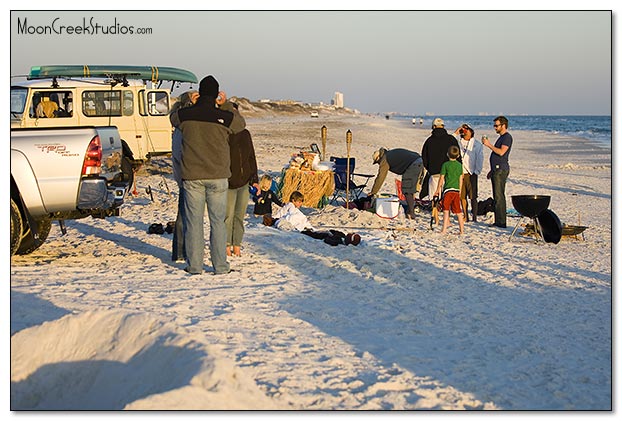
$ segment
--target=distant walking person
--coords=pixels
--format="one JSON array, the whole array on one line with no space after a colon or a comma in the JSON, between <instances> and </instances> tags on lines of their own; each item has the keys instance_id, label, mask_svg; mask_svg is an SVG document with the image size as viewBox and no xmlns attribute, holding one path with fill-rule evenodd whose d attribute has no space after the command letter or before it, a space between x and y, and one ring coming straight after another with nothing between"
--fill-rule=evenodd
<instances>
[{"instance_id":1,"label":"distant walking person","mask_svg":"<svg viewBox=\"0 0 622 421\"><path fill-rule=\"evenodd\" d=\"M181 171L182 151L183 135L179 126L179 120L178 113L179 109L189 107L195 104L199 95L196 90L191 90L181 94L178 100L173 106L169 118L173 127L172 142L172 158L173 176L178 185L179 192L177 216L175 222L175 227L173 232L172 259L175 262L183 262L187 258L184 245L183 222L184 192Z\"/></svg>"},{"instance_id":2,"label":"distant walking person","mask_svg":"<svg viewBox=\"0 0 622 421\"><path fill-rule=\"evenodd\" d=\"M506 205L505 190L506 182L510 172L509 159L510 152L512 147L513 139L508 130L508 119L503 116L498 116L494 121L494 128L499 137L493 146L485 136L482 140L483 145L491 150L490 161L490 171L487 178L491 179L493 196L495 203L494 222L491 226L506 228Z\"/></svg>"},{"instance_id":3,"label":"distant walking person","mask_svg":"<svg viewBox=\"0 0 622 421\"><path fill-rule=\"evenodd\" d=\"M203 263L205 243L204 232L204 211L207 203L210 227L209 245L211 261L216 275L229 273L230 269L226 254L226 229L225 222L227 202L228 179L231 175L230 160L229 135L244 130L245 120L226 99L226 94L219 90L219 85L215 78L210 75L202 79L199 86L199 98L196 104L188 108L179 109L178 114L183 137L181 166L184 192L184 228L185 246L188 262L185 271L191 274L201 274L203 270Z\"/></svg>"},{"instance_id":4,"label":"distant walking person","mask_svg":"<svg viewBox=\"0 0 622 421\"><path fill-rule=\"evenodd\" d=\"M468 198L471 202L472 222L477 222L478 202L478 176L481 172L483 167L483 149L482 144L474 139L475 133L473 129L465 123L454 132L454 137L460 136L458 141L462 157L463 173L463 180L460 195L465 221L469 221L468 214Z\"/></svg>"},{"instance_id":5,"label":"distant walking person","mask_svg":"<svg viewBox=\"0 0 622 421\"><path fill-rule=\"evenodd\" d=\"M250 132L246 129L240 132L230 135L231 176L229 179L227 203L227 213L225 221L227 232L227 244L226 248L227 256L233 255L239 257L241 256L241 248L244 232L244 218L249 201L249 184L259 189L256 156Z\"/></svg>"},{"instance_id":6,"label":"distant walking person","mask_svg":"<svg viewBox=\"0 0 622 421\"><path fill-rule=\"evenodd\" d=\"M428 189L427 188L430 199L436 190L440 176L441 167L444 162L448 161L447 152L450 146L459 146L457 140L447 132L444 126L444 121L440 118L434 118L432 126L432 134L423 144L421 156L423 160L423 165L429 174Z\"/></svg>"}]
</instances>

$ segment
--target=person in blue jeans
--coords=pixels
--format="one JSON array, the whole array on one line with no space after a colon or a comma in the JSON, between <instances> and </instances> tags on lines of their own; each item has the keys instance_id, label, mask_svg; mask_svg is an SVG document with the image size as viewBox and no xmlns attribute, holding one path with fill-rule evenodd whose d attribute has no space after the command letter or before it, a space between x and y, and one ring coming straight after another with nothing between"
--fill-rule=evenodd
<instances>
[{"instance_id":1,"label":"person in blue jeans","mask_svg":"<svg viewBox=\"0 0 622 421\"><path fill-rule=\"evenodd\" d=\"M510 172L509 159L510 152L512 147L513 139L511 135L508 131L508 119L503 116L499 116L494 119L494 128L499 137L493 146L485 136L482 140L483 145L491 150L490 161L490 171L487 178L491 179L493 196L495 203L494 222L491 226L502 228L506 228L506 205L505 190L506 182Z\"/></svg>"},{"instance_id":2,"label":"person in blue jeans","mask_svg":"<svg viewBox=\"0 0 622 421\"><path fill-rule=\"evenodd\" d=\"M189 107L195 104L199 95L194 89L181 94L178 100L174 105L169 116L173 129L172 140L172 157L173 177L178 185L179 193L177 214L173 233L172 252L172 260L175 262L185 262L186 256L184 244L183 223L183 217L184 197L183 182L181 174L181 163L183 136L179 126L178 109Z\"/></svg>"},{"instance_id":3,"label":"person in blue jeans","mask_svg":"<svg viewBox=\"0 0 622 421\"><path fill-rule=\"evenodd\" d=\"M204 211L207 204L210 228L209 248L214 274L218 275L229 273L230 269L226 253L226 238L227 232L225 222L227 207L228 180L231 175L229 139L230 134L242 132L246 125L244 119L226 98L226 94L219 90L219 84L213 76L209 75L201 80L199 87L199 97L195 105L178 110L179 124L183 136L181 168L184 191L184 226L185 248L188 264L184 270L193 275L202 274L205 243L204 232Z\"/></svg>"}]
</instances>

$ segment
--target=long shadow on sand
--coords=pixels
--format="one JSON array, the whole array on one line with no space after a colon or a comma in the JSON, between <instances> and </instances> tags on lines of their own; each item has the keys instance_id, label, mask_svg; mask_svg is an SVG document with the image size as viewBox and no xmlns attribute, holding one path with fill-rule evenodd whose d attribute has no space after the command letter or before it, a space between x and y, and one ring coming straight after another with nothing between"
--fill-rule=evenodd
<instances>
[{"instance_id":1,"label":"long shadow on sand","mask_svg":"<svg viewBox=\"0 0 622 421\"><path fill-rule=\"evenodd\" d=\"M21 330L34 326L39 325L45 322L59 319L65 315L70 313L70 311L56 306L49 302L38 297L33 294L27 294L11 290L10 297L11 312L10 317L10 329L11 335Z\"/></svg>"},{"instance_id":2,"label":"long shadow on sand","mask_svg":"<svg viewBox=\"0 0 622 421\"><path fill-rule=\"evenodd\" d=\"M114 243L129 250L135 251L139 251L144 254L153 256L161 260L161 262L170 266L175 266L171 261L171 251L150 244L138 238L128 236L122 233L118 234L104 229L75 221L72 221L72 227L83 234L88 235L94 235L100 238ZM148 224L126 220L118 217L115 222L121 222L138 231L143 228L146 233ZM167 236L172 239L172 235Z\"/></svg>"},{"instance_id":3,"label":"long shadow on sand","mask_svg":"<svg viewBox=\"0 0 622 421\"><path fill-rule=\"evenodd\" d=\"M569 194L574 194L579 196L579 197L583 196L600 198L607 199L611 200L611 194L602 193L594 191L590 191L588 187L584 188L570 188L566 187L554 186L544 183L546 182L541 183L529 181L519 179L517 180L511 180L511 183L516 185L525 186L532 188L538 191L547 190ZM508 195L507 199L509 204L511 205L511 199Z\"/></svg>"},{"instance_id":4,"label":"long shadow on sand","mask_svg":"<svg viewBox=\"0 0 622 421\"><path fill-rule=\"evenodd\" d=\"M611 408L611 346L610 289L599 287L588 290L546 288L527 280L519 287L506 287L494 279L505 277L499 267L480 268L487 273L479 279L443 268L440 258L438 266L420 263L396 251L364 246L332 248L313 239L302 240L296 233L261 251L302 275L309 287L299 296L291 296L282 302L282 307L294 316L313 324L326 333L340 338L361 352L369 352L389 367L396 364L418 376L428 376L486 403L491 402L500 408L518 410L568 409L607 410ZM326 256L345 261L343 265L327 265ZM406 398L409 403L415 403L421 396L415 395ZM372 386L361 376L364 387Z\"/></svg>"},{"instance_id":5,"label":"long shadow on sand","mask_svg":"<svg viewBox=\"0 0 622 421\"><path fill-rule=\"evenodd\" d=\"M206 354L202 351L165 345L166 337L161 341L142 351L127 362L104 360L88 360L73 362L65 362L45 365L22 381L11 383L11 410L120 410L130 403L148 396L162 393L186 386L199 371Z\"/></svg>"}]
</instances>

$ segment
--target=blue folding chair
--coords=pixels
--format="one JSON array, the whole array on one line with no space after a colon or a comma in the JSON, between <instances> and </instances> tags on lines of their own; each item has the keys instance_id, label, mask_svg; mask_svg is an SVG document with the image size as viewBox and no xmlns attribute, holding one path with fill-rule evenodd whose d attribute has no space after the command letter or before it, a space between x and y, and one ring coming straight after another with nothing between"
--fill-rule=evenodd
<instances>
[{"instance_id":1,"label":"blue folding chair","mask_svg":"<svg viewBox=\"0 0 622 421\"><path fill-rule=\"evenodd\" d=\"M370 179L374 177L374 175L355 173L355 158L350 157L349 181L348 178L347 163L348 159L339 157L330 157L330 161L334 162L334 173L335 189L332 197L329 203L333 204L337 198L343 196L344 202L346 198L346 191L349 191L348 201L352 201L361 197ZM360 183L356 181L355 177L359 179Z\"/></svg>"}]
</instances>

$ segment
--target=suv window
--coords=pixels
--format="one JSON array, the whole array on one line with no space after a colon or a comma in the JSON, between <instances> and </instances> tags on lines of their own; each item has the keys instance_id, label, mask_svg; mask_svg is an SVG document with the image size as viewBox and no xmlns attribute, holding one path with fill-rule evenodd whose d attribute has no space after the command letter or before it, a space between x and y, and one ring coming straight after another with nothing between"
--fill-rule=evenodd
<instances>
[{"instance_id":1,"label":"suv window","mask_svg":"<svg viewBox=\"0 0 622 421\"><path fill-rule=\"evenodd\" d=\"M28 95L28 89L24 88L16 87L11 87L11 95L10 110L13 117L19 117L18 115L23 113L26 103Z\"/></svg>"},{"instance_id":2,"label":"suv window","mask_svg":"<svg viewBox=\"0 0 622 421\"><path fill-rule=\"evenodd\" d=\"M150 91L140 90L139 112L142 115L166 116L169 112L169 97L166 91ZM147 106L145 110L145 95Z\"/></svg>"},{"instance_id":3,"label":"suv window","mask_svg":"<svg viewBox=\"0 0 622 421\"><path fill-rule=\"evenodd\" d=\"M90 117L98 117L121 116L122 107L121 106L121 91L84 91L82 94L82 111L85 116Z\"/></svg>"},{"instance_id":4,"label":"suv window","mask_svg":"<svg viewBox=\"0 0 622 421\"><path fill-rule=\"evenodd\" d=\"M29 110L29 117L34 118L63 118L72 117L73 113L73 93L70 91L58 91L43 90L39 91L33 91L31 106Z\"/></svg>"},{"instance_id":5,"label":"suv window","mask_svg":"<svg viewBox=\"0 0 622 421\"><path fill-rule=\"evenodd\" d=\"M129 90L124 90L123 93L123 115L126 116L131 116L133 113L134 105L133 92Z\"/></svg>"}]
</instances>

